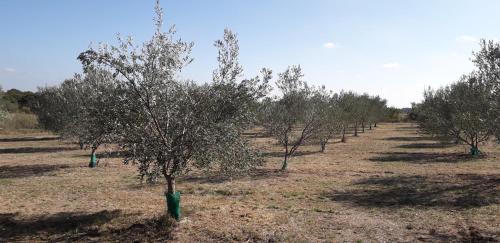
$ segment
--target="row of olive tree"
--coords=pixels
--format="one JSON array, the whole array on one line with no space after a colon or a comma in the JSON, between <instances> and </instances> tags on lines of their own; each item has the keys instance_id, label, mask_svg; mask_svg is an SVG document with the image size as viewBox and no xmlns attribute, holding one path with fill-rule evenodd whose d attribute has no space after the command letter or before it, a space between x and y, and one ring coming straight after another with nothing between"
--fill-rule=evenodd
<instances>
[{"instance_id":1,"label":"row of olive tree","mask_svg":"<svg viewBox=\"0 0 500 243\"><path fill-rule=\"evenodd\" d=\"M175 187L176 179L195 168L206 171L217 171L225 175L243 173L262 164L262 160L244 135L244 131L254 126L259 116L265 120L260 122L285 148L285 157L282 169L287 169L288 160L306 140L319 140L323 151L330 138L349 126L362 127L373 124L380 120L381 109L385 108L385 102L379 98L351 93L333 94L323 88L310 87L302 80L303 75L299 66L293 66L278 75L276 84L282 95L278 98L265 98L270 90L271 71L263 68L260 76L247 79L242 78L243 69L239 63L239 48L237 36L229 30L225 30L223 38L214 44L218 51L218 66L213 73L212 81L204 84L182 79L178 75L192 60L190 54L193 44L177 38L173 27L166 32L162 31L163 13L157 1L156 8L156 30L152 38L140 47L133 44L131 38L118 38L119 46L102 45L98 48L91 48L81 53L78 58L82 63L85 73L65 81L59 86L39 89L41 97L36 109L40 121L47 129L76 140L84 147L91 147L91 166L95 166L95 152L101 144L118 144L125 163L137 163L141 177L153 182L162 176L166 182L166 196L169 213L176 218L180 216L179 205L180 196Z\"/></svg>"},{"instance_id":2,"label":"row of olive tree","mask_svg":"<svg viewBox=\"0 0 500 243\"><path fill-rule=\"evenodd\" d=\"M457 82L442 88L435 90L428 89L424 93L424 99L421 103L412 105L418 123L423 131L439 138L444 141L454 141L457 143L464 143L470 146L470 151L472 155L478 155L480 152L478 146L483 142L490 140L492 136L500 137L500 44L496 42L481 40L481 51L474 53L473 62L476 64L477 70L462 76Z\"/></svg>"},{"instance_id":3,"label":"row of olive tree","mask_svg":"<svg viewBox=\"0 0 500 243\"><path fill-rule=\"evenodd\" d=\"M324 153L328 141L338 134L342 136L341 142L346 142L346 129L351 126L354 130L354 136L358 136L358 127L364 132L366 125L370 129L385 117L386 101L377 96L373 97L366 94L360 95L353 92L342 92L337 94L327 90L323 87L317 88L309 86L303 79L303 75L300 66L291 66L285 71L279 74L276 85L281 92L280 96L266 99L262 104L260 123L269 134L273 135L284 149L284 157L281 170L287 170L289 159L306 141L317 141L320 145L320 151Z\"/></svg>"}]
</instances>

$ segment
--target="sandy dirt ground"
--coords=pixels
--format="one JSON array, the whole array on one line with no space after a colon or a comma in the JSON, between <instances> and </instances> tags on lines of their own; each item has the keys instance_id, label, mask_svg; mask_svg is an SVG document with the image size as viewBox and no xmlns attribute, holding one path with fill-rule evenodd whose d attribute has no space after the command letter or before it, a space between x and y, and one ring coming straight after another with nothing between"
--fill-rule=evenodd
<instances>
[{"instance_id":1,"label":"sandy dirt ground","mask_svg":"<svg viewBox=\"0 0 500 243\"><path fill-rule=\"evenodd\" d=\"M178 180L177 186L182 195L182 220L176 223L163 216L165 209L164 185L141 185L134 165L123 165L118 155L100 159L98 168L88 169L89 151L81 150L75 145L45 133L0 136L0 242L20 241L145 242L170 241L185 242L444 242L500 242L500 146L493 143L483 145L482 149L487 155L480 158L470 158L464 145L443 144L420 135L412 123L393 124L383 124L356 137L349 136L346 144L333 140L323 154L319 152L319 145L305 145L290 162L288 172L280 173L281 149L272 138L256 133L251 136L256 146L260 147L266 162L264 166L244 177L224 178L193 173Z\"/></svg>"}]
</instances>

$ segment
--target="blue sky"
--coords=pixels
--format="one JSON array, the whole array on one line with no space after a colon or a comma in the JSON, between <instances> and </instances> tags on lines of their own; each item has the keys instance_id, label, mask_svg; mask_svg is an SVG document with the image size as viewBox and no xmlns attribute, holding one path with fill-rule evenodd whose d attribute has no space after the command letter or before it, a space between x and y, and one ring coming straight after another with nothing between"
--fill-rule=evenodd
<instances>
[{"instance_id":1,"label":"blue sky","mask_svg":"<svg viewBox=\"0 0 500 243\"><path fill-rule=\"evenodd\" d=\"M180 38L196 43L192 54L195 60L180 76L203 82L209 80L216 65L216 52L213 41L222 37L223 29L227 27L238 33L240 41L240 61L245 70L245 77L255 76L262 67L269 67L276 73L284 70L288 65L300 64L305 74L305 79L312 84L319 85L323 84L334 91L347 90L377 94L387 99L392 106L407 107L411 102L420 100L425 86L438 87L457 80L459 76L474 69L470 61L472 51L478 48L477 40L481 38L493 39L500 38L499 16L500 1L472 0L354 0L350 1L304 0L255 0L251 1L235 0L161 0L165 12L166 24L176 24ZM24 90L35 90L39 86L57 84L77 72L81 72L81 65L76 59L77 55L88 47L90 43L108 42L114 44L116 33L133 36L138 43L148 39L153 33L154 0L0 0L0 85L5 89L16 88Z\"/></svg>"}]
</instances>

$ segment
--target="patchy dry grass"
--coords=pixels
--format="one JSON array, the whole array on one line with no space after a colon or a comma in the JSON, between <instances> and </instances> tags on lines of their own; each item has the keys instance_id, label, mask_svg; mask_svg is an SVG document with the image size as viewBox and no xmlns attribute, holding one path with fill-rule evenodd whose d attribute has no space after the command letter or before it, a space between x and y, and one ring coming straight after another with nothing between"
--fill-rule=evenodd
<instances>
[{"instance_id":1,"label":"patchy dry grass","mask_svg":"<svg viewBox=\"0 0 500 243\"><path fill-rule=\"evenodd\" d=\"M196 173L179 180L178 187L182 194L183 219L177 224L160 215L166 210L162 185L140 185L134 166L123 166L118 155L100 161L100 168L87 169L89 151L76 150L76 145L62 142L47 134L0 135L0 241L141 241L150 242L168 240L187 242L245 241L256 242L329 242L333 241L364 242L494 242L500 240L500 149L492 144L482 147L489 155L475 159L463 154L468 150L462 145L441 144L418 134L410 124L381 124L378 128L361 133L359 137L349 137L348 143L335 143L328 145L326 153L318 153L319 145L304 146L299 155L290 161L289 171L285 173L277 171L281 162L281 151L272 139L257 132L248 134L263 150L267 164L247 176L239 178L207 177Z\"/></svg>"}]
</instances>

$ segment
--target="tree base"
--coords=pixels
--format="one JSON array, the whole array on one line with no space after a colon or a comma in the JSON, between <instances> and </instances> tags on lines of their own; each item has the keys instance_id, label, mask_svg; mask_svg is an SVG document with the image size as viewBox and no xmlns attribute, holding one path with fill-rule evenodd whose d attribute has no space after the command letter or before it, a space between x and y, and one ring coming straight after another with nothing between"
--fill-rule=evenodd
<instances>
[{"instance_id":1,"label":"tree base","mask_svg":"<svg viewBox=\"0 0 500 243\"><path fill-rule=\"evenodd\" d=\"M180 192L178 191L172 194L170 193L165 193L167 202L167 210L170 216L174 218L175 220L179 221L181 213L180 206Z\"/></svg>"}]
</instances>

